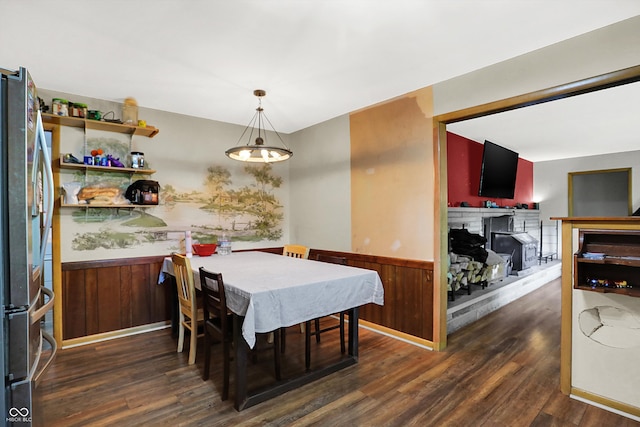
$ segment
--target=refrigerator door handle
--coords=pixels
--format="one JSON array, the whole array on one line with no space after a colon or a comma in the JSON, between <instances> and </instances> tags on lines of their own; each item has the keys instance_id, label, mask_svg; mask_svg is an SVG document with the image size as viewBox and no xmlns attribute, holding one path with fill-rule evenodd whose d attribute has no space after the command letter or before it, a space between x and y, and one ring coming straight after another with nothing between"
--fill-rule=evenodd
<instances>
[{"instance_id":1,"label":"refrigerator door handle","mask_svg":"<svg viewBox=\"0 0 640 427\"><path fill-rule=\"evenodd\" d=\"M37 384L39 380L42 375L53 361L58 349L57 343L53 337L48 333L42 329L41 333L42 337L50 344L52 350L50 355L46 362L44 362L41 368L37 372L33 373L33 381ZM41 344L42 347L42 341Z\"/></svg>"},{"instance_id":2,"label":"refrigerator door handle","mask_svg":"<svg viewBox=\"0 0 640 427\"><path fill-rule=\"evenodd\" d=\"M50 290L41 285L39 295L41 292L48 296L48 301L36 310L30 313L30 323L33 324L41 319L52 307L54 302L55 296L52 290Z\"/></svg>"},{"instance_id":3,"label":"refrigerator door handle","mask_svg":"<svg viewBox=\"0 0 640 427\"><path fill-rule=\"evenodd\" d=\"M40 259L42 263L45 258L46 246L48 239L52 221L54 202L54 183L51 162L46 143L46 139L40 110L37 111L37 122L36 126L38 145L43 157L44 168L47 185L48 194L45 221L43 234L41 239L40 254Z\"/></svg>"}]
</instances>

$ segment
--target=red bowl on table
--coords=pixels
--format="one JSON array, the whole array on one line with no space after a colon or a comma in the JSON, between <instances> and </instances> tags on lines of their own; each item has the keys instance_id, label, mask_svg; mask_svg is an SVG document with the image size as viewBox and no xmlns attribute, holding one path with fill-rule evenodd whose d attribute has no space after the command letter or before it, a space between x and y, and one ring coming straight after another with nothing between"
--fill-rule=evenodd
<instances>
[{"instance_id":1,"label":"red bowl on table","mask_svg":"<svg viewBox=\"0 0 640 427\"><path fill-rule=\"evenodd\" d=\"M207 256L211 256L215 251L217 247L217 244L194 244L192 245L193 253L195 254L202 257Z\"/></svg>"}]
</instances>

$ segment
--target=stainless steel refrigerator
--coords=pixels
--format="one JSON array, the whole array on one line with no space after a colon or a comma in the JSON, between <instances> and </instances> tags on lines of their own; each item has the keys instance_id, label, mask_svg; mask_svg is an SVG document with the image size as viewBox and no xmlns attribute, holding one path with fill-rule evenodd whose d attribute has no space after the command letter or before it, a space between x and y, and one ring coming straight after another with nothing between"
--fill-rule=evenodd
<instances>
[{"instance_id":1,"label":"stainless steel refrigerator","mask_svg":"<svg viewBox=\"0 0 640 427\"><path fill-rule=\"evenodd\" d=\"M41 120L35 84L25 68L16 71L0 69L0 236L2 259L0 266L0 332L4 350L0 355L4 381L2 392L2 420L5 425L37 425L40 415L34 396L38 379L55 354L55 343L52 337L41 329L42 318L53 304L53 293L43 286L43 266L44 252L53 213L53 182L50 161ZM48 350L43 354L43 346Z\"/></svg>"}]
</instances>

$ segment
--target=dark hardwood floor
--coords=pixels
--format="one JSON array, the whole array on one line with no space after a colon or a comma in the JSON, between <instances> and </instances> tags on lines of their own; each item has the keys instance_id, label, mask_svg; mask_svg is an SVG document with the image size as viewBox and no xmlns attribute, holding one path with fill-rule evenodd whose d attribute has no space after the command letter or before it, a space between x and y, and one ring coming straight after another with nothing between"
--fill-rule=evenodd
<instances>
[{"instance_id":1,"label":"dark hardwood floor","mask_svg":"<svg viewBox=\"0 0 640 427\"><path fill-rule=\"evenodd\" d=\"M360 363L330 376L239 413L233 409L233 372L230 401L220 401L222 377L217 360L219 345L214 345L211 380L202 382L203 350L201 340L195 365L187 365L188 351L176 353L176 340L165 330L60 351L38 388L43 397L43 413L47 426L290 426L566 426L639 426L635 421L569 398L559 392L560 282L555 281L451 335L446 352L433 352L360 328ZM303 368L304 338L297 326L289 329L283 367L285 377ZM340 356L337 331L323 335L321 345L313 344L313 362L318 365ZM250 384L273 379L272 352L267 349L259 351L256 362L250 366Z\"/></svg>"}]
</instances>

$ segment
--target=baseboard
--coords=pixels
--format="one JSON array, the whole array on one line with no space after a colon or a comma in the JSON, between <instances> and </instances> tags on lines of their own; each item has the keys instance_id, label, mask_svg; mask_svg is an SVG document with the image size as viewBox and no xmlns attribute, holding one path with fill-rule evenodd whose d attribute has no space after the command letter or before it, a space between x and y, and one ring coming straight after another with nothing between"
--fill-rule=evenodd
<instances>
[{"instance_id":1,"label":"baseboard","mask_svg":"<svg viewBox=\"0 0 640 427\"><path fill-rule=\"evenodd\" d=\"M432 341L427 340L408 334L370 322L363 320L359 320L359 327L402 341L432 351L434 346Z\"/></svg>"},{"instance_id":2,"label":"baseboard","mask_svg":"<svg viewBox=\"0 0 640 427\"><path fill-rule=\"evenodd\" d=\"M572 398L608 411L631 419L640 422L640 408L617 401L595 394L578 389L572 387L570 397Z\"/></svg>"},{"instance_id":3,"label":"baseboard","mask_svg":"<svg viewBox=\"0 0 640 427\"><path fill-rule=\"evenodd\" d=\"M163 321L145 325L119 330L77 338L62 341L62 349L70 348L114 339L167 328L171 327L171 321Z\"/></svg>"}]
</instances>

